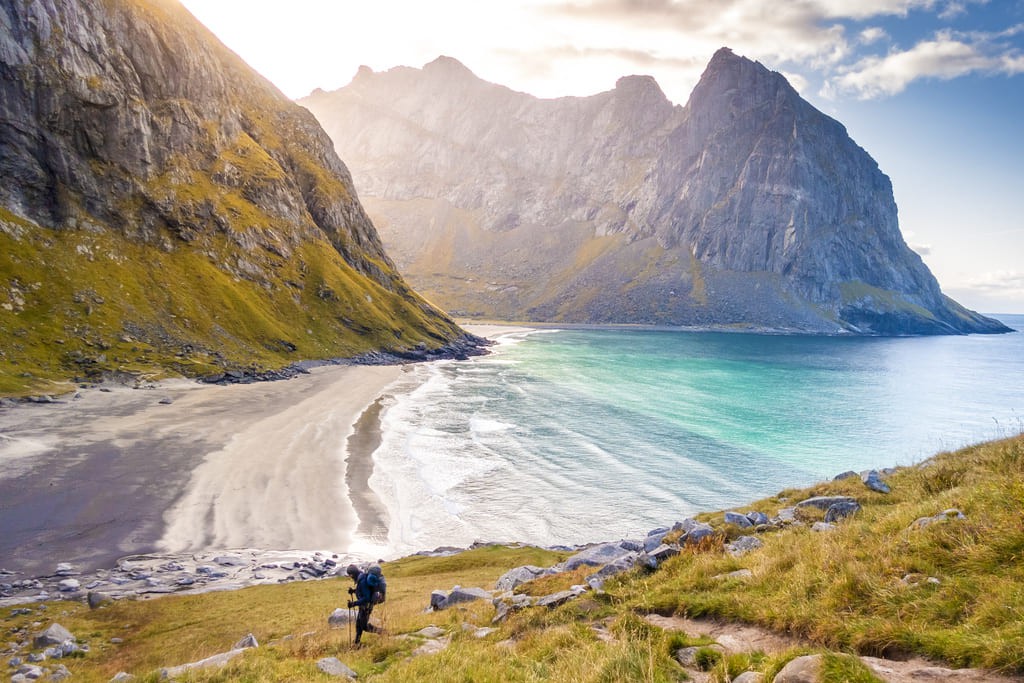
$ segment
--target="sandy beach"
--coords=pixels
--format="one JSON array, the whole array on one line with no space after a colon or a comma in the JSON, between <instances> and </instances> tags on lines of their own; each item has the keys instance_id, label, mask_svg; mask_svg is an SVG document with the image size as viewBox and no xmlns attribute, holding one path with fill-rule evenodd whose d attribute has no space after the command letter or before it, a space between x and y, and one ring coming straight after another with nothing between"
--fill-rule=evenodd
<instances>
[{"instance_id":1,"label":"sandy beach","mask_svg":"<svg viewBox=\"0 0 1024 683\"><path fill-rule=\"evenodd\" d=\"M0 568L30 576L49 574L58 562L71 562L84 571L109 567L126 555L254 548L273 550L319 550L344 553L375 552L387 542L387 511L368 484L373 471L372 454L381 441L380 416L386 391L409 366L326 366L289 380L220 386L175 379L144 390L116 386L85 390L52 403L0 407ZM491 338L526 328L493 325L465 325L469 332Z\"/></svg>"},{"instance_id":2,"label":"sandy beach","mask_svg":"<svg viewBox=\"0 0 1024 683\"><path fill-rule=\"evenodd\" d=\"M346 440L359 417L403 371L402 366L339 366L319 368L292 380L214 387L183 380L163 383L153 389L89 389L51 404L24 404L0 409L0 567L27 575L49 574L58 562L72 562L83 570L108 566L124 555L154 552L178 552L212 548L349 549L360 522L372 528L381 525L368 505L358 515L346 483Z\"/></svg>"}]
</instances>

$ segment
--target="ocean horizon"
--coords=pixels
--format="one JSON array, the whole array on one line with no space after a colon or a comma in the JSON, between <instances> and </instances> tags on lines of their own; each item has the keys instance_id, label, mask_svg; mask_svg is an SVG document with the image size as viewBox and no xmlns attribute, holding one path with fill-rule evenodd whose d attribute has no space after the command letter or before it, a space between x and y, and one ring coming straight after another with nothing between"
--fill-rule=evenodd
<instances>
[{"instance_id":1,"label":"ocean horizon","mask_svg":"<svg viewBox=\"0 0 1024 683\"><path fill-rule=\"evenodd\" d=\"M381 399L381 443L373 454L374 470L369 482L388 514L388 535L360 540L366 551L394 557L440 546L464 546L478 541L568 545L641 535L651 528L704 511L737 508L792 487L804 487L844 472L912 465L940 452L1024 432L1024 334L884 338L722 333L639 328L509 328L486 357L412 365ZM1024 330L1024 315L998 315L999 319L1015 330Z\"/></svg>"}]
</instances>

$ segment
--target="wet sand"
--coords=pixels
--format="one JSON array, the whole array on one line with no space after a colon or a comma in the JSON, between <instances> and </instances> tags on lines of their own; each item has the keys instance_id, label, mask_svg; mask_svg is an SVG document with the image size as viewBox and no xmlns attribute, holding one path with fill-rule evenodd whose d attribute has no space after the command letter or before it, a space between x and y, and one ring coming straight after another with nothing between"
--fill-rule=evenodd
<instances>
[{"instance_id":1,"label":"wet sand","mask_svg":"<svg viewBox=\"0 0 1024 683\"><path fill-rule=\"evenodd\" d=\"M357 419L403 371L399 366L322 367L292 380L220 387L179 380L151 389L88 390L55 404L28 404L0 409L0 567L31 576L51 573L58 562L71 562L83 570L110 566L122 555L218 548L318 549L346 551L361 521L349 497L345 471L345 442Z\"/></svg>"}]
</instances>

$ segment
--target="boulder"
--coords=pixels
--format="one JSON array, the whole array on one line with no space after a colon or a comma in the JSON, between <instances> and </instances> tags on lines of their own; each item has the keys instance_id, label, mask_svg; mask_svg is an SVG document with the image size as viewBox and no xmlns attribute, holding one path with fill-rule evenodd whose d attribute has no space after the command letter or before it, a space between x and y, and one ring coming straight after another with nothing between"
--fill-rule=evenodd
<instances>
[{"instance_id":1,"label":"boulder","mask_svg":"<svg viewBox=\"0 0 1024 683\"><path fill-rule=\"evenodd\" d=\"M819 521L814 523L811 528L812 532L828 532L833 530L836 528L833 524Z\"/></svg>"},{"instance_id":2,"label":"boulder","mask_svg":"<svg viewBox=\"0 0 1024 683\"><path fill-rule=\"evenodd\" d=\"M160 675L162 679L172 679L183 675L193 670L225 666L231 660L245 652L245 649L234 649L227 652L216 654L198 661L172 667L162 669Z\"/></svg>"},{"instance_id":3,"label":"boulder","mask_svg":"<svg viewBox=\"0 0 1024 683\"><path fill-rule=\"evenodd\" d=\"M115 676L110 679L110 683L122 683L125 681L129 681L134 680L134 676L126 672L118 672Z\"/></svg>"},{"instance_id":4,"label":"boulder","mask_svg":"<svg viewBox=\"0 0 1024 683\"><path fill-rule=\"evenodd\" d=\"M113 601L111 597L104 593L90 590L87 595L87 602L91 610L92 609L96 609Z\"/></svg>"},{"instance_id":5,"label":"boulder","mask_svg":"<svg viewBox=\"0 0 1024 683\"><path fill-rule=\"evenodd\" d=\"M819 683L823 664L823 655L809 655L795 658L788 663L778 672L773 680L774 683Z\"/></svg>"},{"instance_id":6,"label":"boulder","mask_svg":"<svg viewBox=\"0 0 1024 683\"><path fill-rule=\"evenodd\" d=\"M630 554L616 560L606 565L593 574L589 575L586 580L591 589L598 591L602 589L604 584L609 578L633 569L638 557L637 553L631 552Z\"/></svg>"},{"instance_id":7,"label":"boulder","mask_svg":"<svg viewBox=\"0 0 1024 683\"><path fill-rule=\"evenodd\" d=\"M753 511L746 513L747 519L755 526L761 526L769 523L769 518L766 513L758 511Z\"/></svg>"},{"instance_id":8,"label":"boulder","mask_svg":"<svg viewBox=\"0 0 1024 683\"><path fill-rule=\"evenodd\" d=\"M256 637L251 633L250 633L235 643L232 649L239 649L256 648L259 646Z\"/></svg>"},{"instance_id":9,"label":"boulder","mask_svg":"<svg viewBox=\"0 0 1024 683\"><path fill-rule=\"evenodd\" d=\"M882 479L882 475L876 470L871 470L861 475L861 478L866 487L874 491L887 494L891 492L890 488Z\"/></svg>"},{"instance_id":10,"label":"boulder","mask_svg":"<svg viewBox=\"0 0 1024 683\"><path fill-rule=\"evenodd\" d=\"M931 517L923 517L916 520L911 524L910 529L920 529L928 526L931 524L966 519L965 515L958 509L948 509Z\"/></svg>"},{"instance_id":11,"label":"boulder","mask_svg":"<svg viewBox=\"0 0 1024 683\"><path fill-rule=\"evenodd\" d=\"M330 627L339 627L355 621L355 617L352 610L345 609L339 607L334 610L328 618L328 623Z\"/></svg>"},{"instance_id":12,"label":"boulder","mask_svg":"<svg viewBox=\"0 0 1024 683\"><path fill-rule=\"evenodd\" d=\"M592 546L568 558L565 563L565 571L572 571L584 565L595 566L602 566L612 562L631 552L623 547L618 543L605 543Z\"/></svg>"},{"instance_id":13,"label":"boulder","mask_svg":"<svg viewBox=\"0 0 1024 683\"><path fill-rule=\"evenodd\" d=\"M445 636L447 632L443 629L434 625L430 625L413 634L428 639L436 639Z\"/></svg>"},{"instance_id":14,"label":"boulder","mask_svg":"<svg viewBox=\"0 0 1024 683\"><path fill-rule=\"evenodd\" d=\"M833 478L833 481L839 481L851 478L858 477L858 473L851 470L837 475Z\"/></svg>"},{"instance_id":15,"label":"boulder","mask_svg":"<svg viewBox=\"0 0 1024 683\"><path fill-rule=\"evenodd\" d=\"M65 593L78 591L81 586L80 582L76 579L72 578L68 578L60 581L58 584L58 590Z\"/></svg>"},{"instance_id":16,"label":"boulder","mask_svg":"<svg viewBox=\"0 0 1024 683\"><path fill-rule=\"evenodd\" d=\"M749 671L740 674L732 680L732 683L764 683L764 674L759 672Z\"/></svg>"},{"instance_id":17,"label":"boulder","mask_svg":"<svg viewBox=\"0 0 1024 683\"><path fill-rule=\"evenodd\" d=\"M706 538L713 536L715 532L713 528L709 524L703 523L699 523L690 529L682 540L687 545L694 545Z\"/></svg>"},{"instance_id":18,"label":"boulder","mask_svg":"<svg viewBox=\"0 0 1024 683\"><path fill-rule=\"evenodd\" d=\"M57 565L55 571L55 575L60 576L71 576L74 572L73 566L69 563L63 562Z\"/></svg>"},{"instance_id":19,"label":"boulder","mask_svg":"<svg viewBox=\"0 0 1024 683\"><path fill-rule=\"evenodd\" d=\"M458 604L482 600L491 600L493 597L492 593L484 589L475 587L465 588L456 586L444 599L439 606L435 606L435 596L439 592L435 591L431 597L431 606L435 609L446 609Z\"/></svg>"},{"instance_id":20,"label":"boulder","mask_svg":"<svg viewBox=\"0 0 1024 683\"><path fill-rule=\"evenodd\" d=\"M730 511L724 512L724 522L727 524L731 524L741 528L747 528L752 526L752 524L745 514Z\"/></svg>"},{"instance_id":21,"label":"boulder","mask_svg":"<svg viewBox=\"0 0 1024 683\"><path fill-rule=\"evenodd\" d=\"M726 545L726 549L732 556L737 557L741 556L751 551L762 547L763 543L760 539L754 536L743 536L738 538Z\"/></svg>"},{"instance_id":22,"label":"boulder","mask_svg":"<svg viewBox=\"0 0 1024 683\"><path fill-rule=\"evenodd\" d=\"M824 517L824 521L828 523L833 523L855 514L861 510L860 504L855 501L841 501L829 506Z\"/></svg>"},{"instance_id":23,"label":"boulder","mask_svg":"<svg viewBox=\"0 0 1024 683\"><path fill-rule=\"evenodd\" d=\"M569 601L572 600L587 591L583 586L575 586L570 589L547 595L537 599L534 604L538 607L547 607L552 609Z\"/></svg>"},{"instance_id":24,"label":"boulder","mask_svg":"<svg viewBox=\"0 0 1024 683\"><path fill-rule=\"evenodd\" d=\"M448 594L445 592L440 590L436 590L431 593L430 602L430 608L436 610L444 609Z\"/></svg>"},{"instance_id":25,"label":"boulder","mask_svg":"<svg viewBox=\"0 0 1024 683\"><path fill-rule=\"evenodd\" d=\"M352 679L357 678L358 674L335 657L326 657L317 661L317 668L326 675L338 677L346 677Z\"/></svg>"},{"instance_id":26,"label":"boulder","mask_svg":"<svg viewBox=\"0 0 1024 683\"><path fill-rule=\"evenodd\" d=\"M75 642L76 638L73 634L64 627L57 623L52 623L46 630L39 634L34 639L34 647L41 648L54 645L59 646L68 641Z\"/></svg>"},{"instance_id":27,"label":"boulder","mask_svg":"<svg viewBox=\"0 0 1024 683\"><path fill-rule=\"evenodd\" d=\"M661 544L650 552L641 554L638 558L638 562L651 569L657 569L663 562L671 557L678 555L680 551L678 547Z\"/></svg>"},{"instance_id":28,"label":"boulder","mask_svg":"<svg viewBox=\"0 0 1024 683\"><path fill-rule=\"evenodd\" d=\"M529 565L525 565L512 569L501 576L495 584L496 591L509 591L524 583L531 581L545 574L546 570L540 567Z\"/></svg>"}]
</instances>

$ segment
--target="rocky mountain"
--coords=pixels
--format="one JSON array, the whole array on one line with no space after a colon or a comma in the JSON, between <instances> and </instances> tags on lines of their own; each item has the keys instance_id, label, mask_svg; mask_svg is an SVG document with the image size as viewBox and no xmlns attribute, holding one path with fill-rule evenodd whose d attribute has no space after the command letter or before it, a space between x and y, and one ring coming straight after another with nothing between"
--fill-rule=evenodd
<instances>
[{"instance_id":1,"label":"rocky mountain","mask_svg":"<svg viewBox=\"0 0 1024 683\"><path fill-rule=\"evenodd\" d=\"M40 390L51 380L125 373L175 372L200 375L281 367L295 360L348 356L376 350L423 353L459 339L463 333L448 317L416 295L399 276L357 198L348 171L312 114L290 101L221 44L174 0L0 0L0 338L0 393Z\"/></svg>"},{"instance_id":2,"label":"rocky mountain","mask_svg":"<svg viewBox=\"0 0 1024 683\"><path fill-rule=\"evenodd\" d=\"M398 67L378 74L363 66L349 85L334 92L317 91L300 102L316 115L354 170L357 187L398 267L421 292L453 314L497 319L589 323L638 323L861 334L931 334L1008 331L999 323L967 310L943 295L933 275L901 237L890 181L838 123L803 100L781 75L723 48L715 54L685 107L672 104L650 76L620 78L614 90L589 97L543 100L480 80L456 60L442 57L420 69Z\"/></svg>"}]
</instances>

